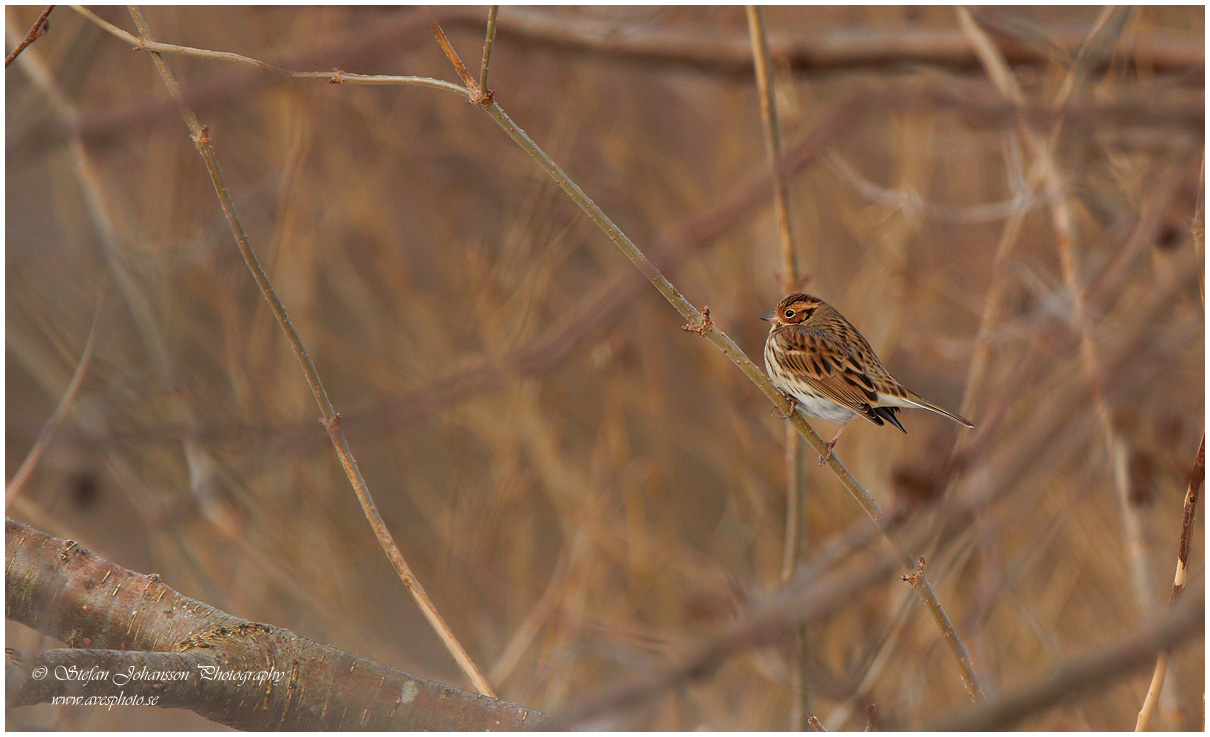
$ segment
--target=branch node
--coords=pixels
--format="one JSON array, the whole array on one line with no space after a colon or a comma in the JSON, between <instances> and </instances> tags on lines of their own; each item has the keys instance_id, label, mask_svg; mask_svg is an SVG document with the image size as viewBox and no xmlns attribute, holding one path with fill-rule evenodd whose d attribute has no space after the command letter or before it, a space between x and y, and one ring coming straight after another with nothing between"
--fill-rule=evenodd
<instances>
[{"instance_id":1,"label":"branch node","mask_svg":"<svg viewBox=\"0 0 1210 737\"><path fill-rule=\"evenodd\" d=\"M5 63L6 69L24 49L38 39L49 32L49 16L55 5L48 5L39 16L24 39L20 42L6 58Z\"/></svg>"},{"instance_id":2,"label":"branch node","mask_svg":"<svg viewBox=\"0 0 1210 737\"><path fill-rule=\"evenodd\" d=\"M335 413L329 418L325 418L321 417L319 421L329 433L337 433L342 431L342 421L340 413Z\"/></svg>"},{"instance_id":3,"label":"branch node","mask_svg":"<svg viewBox=\"0 0 1210 737\"><path fill-rule=\"evenodd\" d=\"M471 75L449 41L430 9L429 14L432 19L430 26L432 32L461 79L468 93L468 102L480 107L486 107L492 103L493 94L491 90L484 91Z\"/></svg>"},{"instance_id":4,"label":"branch node","mask_svg":"<svg viewBox=\"0 0 1210 737\"><path fill-rule=\"evenodd\" d=\"M919 582L925 577L925 560L924 556L919 556L917 563L917 568L912 572L901 576L902 580L909 583L912 587L916 587Z\"/></svg>"},{"instance_id":5,"label":"branch node","mask_svg":"<svg viewBox=\"0 0 1210 737\"><path fill-rule=\"evenodd\" d=\"M682 331L691 332L704 336L707 330L709 330L713 325L710 314L710 307L704 306L701 312L701 317L696 326L692 323L687 323L681 326Z\"/></svg>"},{"instance_id":6,"label":"branch node","mask_svg":"<svg viewBox=\"0 0 1210 737\"><path fill-rule=\"evenodd\" d=\"M338 68L333 69L332 77L327 81L331 84L344 84L344 79L343 77L344 71Z\"/></svg>"},{"instance_id":7,"label":"branch node","mask_svg":"<svg viewBox=\"0 0 1210 737\"><path fill-rule=\"evenodd\" d=\"M200 132L196 135L192 136L192 139L196 145L209 144L211 140L208 134L208 126L204 125L200 127Z\"/></svg>"}]
</instances>

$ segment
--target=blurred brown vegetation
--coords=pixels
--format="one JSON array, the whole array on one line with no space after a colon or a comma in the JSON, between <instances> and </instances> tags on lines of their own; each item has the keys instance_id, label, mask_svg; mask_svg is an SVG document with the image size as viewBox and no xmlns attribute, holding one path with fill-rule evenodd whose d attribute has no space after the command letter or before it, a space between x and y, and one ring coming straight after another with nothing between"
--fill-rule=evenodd
<instances>
[{"instance_id":1,"label":"blurred brown vegetation","mask_svg":"<svg viewBox=\"0 0 1210 737\"><path fill-rule=\"evenodd\" d=\"M678 329L683 320L489 118L454 95L430 89L292 82L217 61L167 57L211 136L246 230L322 375L380 511L435 603L504 699L552 712L600 684L649 667L731 620L778 585L785 513L784 426L753 386L705 341ZM1203 73L1153 65L1143 49L1155 35L1203 44L1204 9L1148 7L1134 10L1109 58L1072 97L1071 108L1116 111L1070 117L1054 148L1070 190L1092 337L1107 369L1099 379L1126 467L1113 469L1080 360L1047 201L1035 190L1011 256L993 270L996 247L1033 164L1008 113L977 115L957 104L1000 100L976 60L950 65L892 58L816 69L773 56L787 148L854 98L875 105L833 134L827 154L791 178L791 207L808 287L855 323L899 380L940 405L958 410L990 285L1002 278L1006 301L988 336L989 360L958 482L945 493L958 427L922 411L904 416L908 434L854 422L837 449L846 466L906 525L935 531L919 554L990 692L1029 682L1063 658L1116 641L1159 614L1171 585L1183 495L1204 423L1204 311L1191 228L1203 149ZM11 478L66 389L104 292L95 355L70 413L8 514L242 617L272 623L417 674L468 687L379 549L339 467L297 363L236 251L203 167L149 60L65 7L54 10L50 30L6 72L6 460ZM502 7L490 81L499 102L652 258L768 172L752 70L612 53L512 32ZM967 702L937 630L896 574L811 629L811 708L829 728L862 728L871 702L884 728L920 726ZM416 8L152 8L145 11L158 40L243 54L292 68L455 78ZM758 361L767 326L756 319L781 297L771 200L676 259L670 278ZM667 729L787 729L791 703L789 648L775 645L732 658L713 673L603 725ZM1048 109L1075 51L1057 39L1087 34L1100 8L982 10L978 19L999 41L1032 50L1035 62L1012 61L1031 104ZM774 8L766 10L773 39L928 30L960 34L952 8ZM835 477L810 463L805 560L849 541L839 565L859 568L886 549ZM577 24L640 30L704 29L733 45L748 38L742 7L526 9ZM1026 721L1029 729L1130 729L1146 691L1149 671ZM211 728L190 712L42 707L9 713L9 728ZM1204 644L1177 652L1156 727L1195 730L1202 722ZM451 41L477 65L483 23L443 8ZM41 8L8 8L9 49ZM55 644L9 623L8 646L36 649ZM1204 575L1204 515L1198 515L1191 576ZM96 12L131 30L124 8ZM974 513L941 523L966 498Z\"/></svg>"}]
</instances>

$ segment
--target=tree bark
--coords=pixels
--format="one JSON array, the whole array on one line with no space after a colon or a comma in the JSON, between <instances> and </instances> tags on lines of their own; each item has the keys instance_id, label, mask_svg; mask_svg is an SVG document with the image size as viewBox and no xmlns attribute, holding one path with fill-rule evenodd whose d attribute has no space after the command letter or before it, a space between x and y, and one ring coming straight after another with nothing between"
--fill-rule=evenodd
<instances>
[{"instance_id":1,"label":"tree bark","mask_svg":"<svg viewBox=\"0 0 1210 737\"><path fill-rule=\"evenodd\" d=\"M152 575L132 572L89 552L70 540L56 538L11 520L6 520L6 617L57 638L72 648L27 654L9 650L6 654L6 703L10 707L48 702L57 697L94 698L93 702L187 708L211 720L239 729L343 730L348 729L435 730L519 730L539 723L545 717L540 712L420 678L312 640L282 628L244 620L179 594Z\"/></svg>"}]
</instances>

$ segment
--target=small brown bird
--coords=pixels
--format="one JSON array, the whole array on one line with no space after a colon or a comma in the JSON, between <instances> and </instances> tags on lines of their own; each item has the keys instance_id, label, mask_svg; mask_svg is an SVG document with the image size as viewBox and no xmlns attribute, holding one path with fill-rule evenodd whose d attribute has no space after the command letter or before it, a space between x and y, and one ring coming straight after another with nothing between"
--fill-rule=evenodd
<instances>
[{"instance_id":1,"label":"small brown bird","mask_svg":"<svg viewBox=\"0 0 1210 737\"><path fill-rule=\"evenodd\" d=\"M834 438L827 443L828 453L820 459L820 465L826 462L847 423L859 414L879 426L888 422L906 433L896 414L901 407L918 407L943 415L967 427L974 427L970 421L934 405L904 387L889 374L863 336L835 309L818 298L802 293L794 293L784 298L775 309L760 318L772 323L764 351L766 367L771 380L805 414L842 424Z\"/></svg>"}]
</instances>

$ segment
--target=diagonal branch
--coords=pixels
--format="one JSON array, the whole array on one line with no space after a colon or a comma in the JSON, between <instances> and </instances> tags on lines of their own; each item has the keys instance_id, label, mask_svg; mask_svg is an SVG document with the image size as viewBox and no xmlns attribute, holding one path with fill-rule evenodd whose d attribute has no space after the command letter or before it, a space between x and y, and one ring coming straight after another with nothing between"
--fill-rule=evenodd
<instances>
[{"instance_id":1,"label":"diagonal branch","mask_svg":"<svg viewBox=\"0 0 1210 737\"><path fill-rule=\"evenodd\" d=\"M828 466L880 530L895 552L907 574L916 574L918 563L905 548L898 533L886 525L885 513L873 498L849 472L835 455L828 455L826 444L767 377L733 340L690 303L647 257L577 184L510 118L496 101L482 97L469 100L483 109L535 163L550 176L689 323L739 368L792 424L820 457L828 457ZM959 666L961 677L972 700L983 700L983 691L965 648L922 570L915 589L934 619ZM466 66L456 59L456 54L447 41L441 45L456 68ZM440 41L444 35L436 25L434 31Z\"/></svg>"},{"instance_id":2,"label":"diagonal branch","mask_svg":"<svg viewBox=\"0 0 1210 737\"><path fill-rule=\"evenodd\" d=\"M23 50L39 38L47 33L49 28L47 22L49 16L55 5L48 5L37 18L27 34L23 39L6 58L5 63L6 69Z\"/></svg>"}]
</instances>

